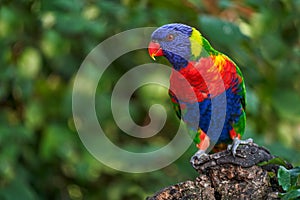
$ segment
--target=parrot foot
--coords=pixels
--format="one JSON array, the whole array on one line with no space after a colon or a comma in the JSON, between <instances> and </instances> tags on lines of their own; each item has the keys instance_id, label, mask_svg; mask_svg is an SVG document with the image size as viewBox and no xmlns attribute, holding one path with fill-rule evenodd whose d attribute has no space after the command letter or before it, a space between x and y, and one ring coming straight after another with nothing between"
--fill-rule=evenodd
<instances>
[{"instance_id":1,"label":"parrot foot","mask_svg":"<svg viewBox=\"0 0 300 200\"><path fill-rule=\"evenodd\" d=\"M197 165L197 164L202 163L209 159L209 157L207 153L206 154L205 150L198 150L192 157L190 160L190 162L195 169Z\"/></svg>"},{"instance_id":2,"label":"parrot foot","mask_svg":"<svg viewBox=\"0 0 300 200\"><path fill-rule=\"evenodd\" d=\"M236 137L236 138L233 139L233 143L230 145L228 145L227 150L232 152L232 153L234 157L237 156L243 157L241 156L237 154L236 155L236 151L239 145L244 144L251 144L253 143L253 139L251 138L244 140L240 140L240 139Z\"/></svg>"}]
</instances>

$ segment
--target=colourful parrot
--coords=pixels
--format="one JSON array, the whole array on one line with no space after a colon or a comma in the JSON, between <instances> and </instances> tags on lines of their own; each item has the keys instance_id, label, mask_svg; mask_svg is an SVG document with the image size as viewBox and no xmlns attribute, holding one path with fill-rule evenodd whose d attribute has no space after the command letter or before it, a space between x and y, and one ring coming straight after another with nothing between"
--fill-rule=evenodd
<instances>
[{"instance_id":1,"label":"colourful parrot","mask_svg":"<svg viewBox=\"0 0 300 200\"><path fill-rule=\"evenodd\" d=\"M185 24L174 23L162 26L154 31L151 37L151 41L148 48L149 54L155 61L155 56L165 56L172 66L172 72L170 78L170 83L169 94L175 110L178 117L184 121L187 125L188 130L192 134L198 150L191 160L192 164L196 158L201 160L201 156L206 155L208 149L213 146L213 151L218 151L228 148L235 157L237 147L241 144L245 144L252 143L252 139L240 140L245 130L246 117L245 113L246 105L246 93L244 81L241 71L235 63L227 56L214 49L198 30ZM217 111L212 116L212 103Z\"/></svg>"}]
</instances>

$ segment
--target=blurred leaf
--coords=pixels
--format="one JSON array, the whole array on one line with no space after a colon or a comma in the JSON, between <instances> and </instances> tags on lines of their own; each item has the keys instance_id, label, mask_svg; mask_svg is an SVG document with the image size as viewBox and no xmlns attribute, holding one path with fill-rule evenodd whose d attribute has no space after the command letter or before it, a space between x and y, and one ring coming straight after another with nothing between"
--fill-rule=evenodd
<instances>
[{"instance_id":1,"label":"blurred leaf","mask_svg":"<svg viewBox=\"0 0 300 200\"><path fill-rule=\"evenodd\" d=\"M268 35L263 36L261 44L262 54L263 54L265 58L267 58L269 62L272 62L276 60L282 59L283 55L284 57L286 52L287 52L287 48L279 36L274 34L272 35L266 34ZM277 48L274 48L275 47Z\"/></svg>"},{"instance_id":2,"label":"blurred leaf","mask_svg":"<svg viewBox=\"0 0 300 200\"><path fill-rule=\"evenodd\" d=\"M36 77L41 67L41 57L39 53L36 49L29 47L25 49L22 54L19 61L19 73L21 77L32 78Z\"/></svg>"},{"instance_id":3,"label":"blurred leaf","mask_svg":"<svg viewBox=\"0 0 300 200\"><path fill-rule=\"evenodd\" d=\"M252 89L248 88L246 88L247 94L246 96L247 100L246 99L247 105L247 113L251 113L252 114L257 115L259 111L259 100L257 95Z\"/></svg>"},{"instance_id":4,"label":"blurred leaf","mask_svg":"<svg viewBox=\"0 0 300 200\"><path fill-rule=\"evenodd\" d=\"M15 11L15 10L10 8L6 6L1 6L0 11L0 36L4 37L9 35L10 34L14 33L12 32L16 32L22 27L20 26L21 22L22 21L18 20L18 16Z\"/></svg>"},{"instance_id":5,"label":"blurred leaf","mask_svg":"<svg viewBox=\"0 0 300 200\"><path fill-rule=\"evenodd\" d=\"M68 191L71 198L72 199L82 199L83 197L81 189L79 186L73 184L68 186Z\"/></svg>"},{"instance_id":6,"label":"blurred leaf","mask_svg":"<svg viewBox=\"0 0 300 200\"><path fill-rule=\"evenodd\" d=\"M84 32L86 27L85 19L84 19L77 13L66 15L65 15L62 13L58 13L57 16L60 20L58 21L56 25L58 30L62 31L63 33L72 34L78 34Z\"/></svg>"},{"instance_id":7,"label":"blurred leaf","mask_svg":"<svg viewBox=\"0 0 300 200\"><path fill-rule=\"evenodd\" d=\"M300 107L296 105L298 105L300 101L300 95L292 91L291 89L287 88L285 90L283 89L278 89L273 93L273 97L272 98L274 106L278 111L282 117L284 117L290 120L300 120Z\"/></svg>"},{"instance_id":8,"label":"blurred leaf","mask_svg":"<svg viewBox=\"0 0 300 200\"><path fill-rule=\"evenodd\" d=\"M50 1L43 1L42 5L42 9L47 10L54 10L71 11L80 11L84 3L85 2L83 2L79 0L62 1L58 0L54 0Z\"/></svg>"},{"instance_id":9,"label":"blurred leaf","mask_svg":"<svg viewBox=\"0 0 300 200\"><path fill-rule=\"evenodd\" d=\"M31 101L27 107L26 108L26 115L25 113L26 125L32 130L34 130L36 128L38 128L43 124L44 120L44 111L40 103L36 101Z\"/></svg>"},{"instance_id":10,"label":"blurred leaf","mask_svg":"<svg viewBox=\"0 0 300 200\"><path fill-rule=\"evenodd\" d=\"M21 200L19 199L26 200L32 200L36 199L35 193L34 192L27 183L19 179L19 180L12 181L11 183L4 188L0 189L0 195L1 199L8 200Z\"/></svg>"},{"instance_id":11,"label":"blurred leaf","mask_svg":"<svg viewBox=\"0 0 300 200\"><path fill-rule=\"evenodd\" d=\"M56 157L67 158L72 152L71 145L70 147L71 143L70 131L64 127L59 126L55 125L49 125L46 130L43 136L43 140L42 140L40 152L43 159L48 160L53 159Z\"/></svg>"},{"instance_id":12,"label":"blurred leaf","mask_svg":"<svg viewBox=\"0 0 300 200\"><path fill-rule=\"evenodd\" d=\"M41 41L41 47L43 51L43 52L47 57L51 58L55 56L57 56L64 53L65 52L70 50L70 46L68 42L69 41L64 40L56 31L50 30L46 32L45 32Z\"/></svg>"},{"instance_id":13,"label":"blurred leaf","mask_svg":"<svg viewBox=\"0 0 300 200\"><path fill-rule=\"evenodd\" d=\"M215 17L207 16L200 16L199 19L199 24L200 24L199 28L202 33L209 39L214 46L222 46L225 50L233 46L231 45L235 45L235 48L239 48L238 46L241 42L242 41L246 39L246 38L241 32L239 28L236 24L225 21ZM226 40L224 40L224 37L226 37Z\"/></svg>"}]
</instances>

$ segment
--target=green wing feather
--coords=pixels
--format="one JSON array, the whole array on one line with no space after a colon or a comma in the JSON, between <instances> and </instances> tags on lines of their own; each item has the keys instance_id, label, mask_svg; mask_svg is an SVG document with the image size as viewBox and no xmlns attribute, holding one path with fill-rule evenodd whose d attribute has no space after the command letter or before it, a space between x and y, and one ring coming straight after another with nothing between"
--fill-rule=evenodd
<instances>
[{"instance_id":1,"label":"green wing feather","mask_svg":"<svg viewBox=\"0 0 300 200\"><path fill-rule=\"evenodd\" d=\"M173 109L174 109L178 118L181 119L181 112L180 105L178 101L178 100L174 94L170 89L169 91L169 95L171 99L173 105Z\"/></svg>"},{"instance_id":2,"label":"green wing feather","mask_svg":"<svg viewBox=\"0 0 300 200\"><path fill-rule=\"evenodd\" d=\"M243 76L241 72L241 71L237 65L236 66L236 70L239 77L240 75L241 80L242 80L240 84L239 83L239 88L241 99L242 106L245 112L246 110L246 90Z\"/></svg>"},{"instance_id":3,"label":"green wing feather","mask_svg":"<svg viewBox=\"0 0 300 200\"><path fill-rule=\"evenodd\" d=\"M239 94L241 97L240 101L242 105L242 113L237 123L233 124L233 127L236 133L240 134L241 137L244 133L246 124L246 103L247 105L246 98L246 90L244 81L243 76L239 68L235 63L236 69L236 71L238 75L239 76L241 81L238 86L239 92Z\"/></svg>"}]
</instances>

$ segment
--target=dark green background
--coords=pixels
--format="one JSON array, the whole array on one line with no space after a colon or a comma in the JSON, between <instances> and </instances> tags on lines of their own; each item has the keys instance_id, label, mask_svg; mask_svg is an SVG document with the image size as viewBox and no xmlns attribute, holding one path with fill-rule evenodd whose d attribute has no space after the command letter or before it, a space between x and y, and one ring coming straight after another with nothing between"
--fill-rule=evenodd
<instances>
[{"instance_id":1,"label":"dark green background","mask_svg":"<svg viewBox=\"0 0 300 200\"><path fill-rule=\"evenodd\" d=\"M194 178L196 174L188 162L190 157L197 149L193 146L178 160L169 166L156 172L141 174L134 174L119 172L102 165L87 152L77 134L72 117L71 98L74 78L81 63L87 54L102 41L117 33L134 28L150 26L159 26L167 23L178 22L186 23L199 29L215 48L227 54L239 65L244 75L248 94L247 120L247 129L245 137L252 137L256 142L269 148L271 152L284 158L296 165L300 164L300 39L300 0L245 0L241 1L217 0L213 1L181 0L142 1L126 0L120 1L98 0L51 0L47 1L21 0L0 0L0 172L0 199L8 200L55 199L142 199L163 187L181 181ZM116 60L109 68L99 83L101 86L97 92L97 107L101 124L109 138L121 147L134 150L142 146L161 145L167 144L174 135L179 122L172 110L167 94L167 90L156 86L146 86L136 91L131 102L131 116L140 125L148 122L148 108L154 103L162 104L168 112L168 120L162 132L151 139L138 139L127 136L115 125L110 109L103 109L110 106L110 96L114 85L125 72L137 65L153 62L149 57L146 50L127 54ZM158 63L167 63L165 59L159 58Z\"/></svg>"}]
</instances>

